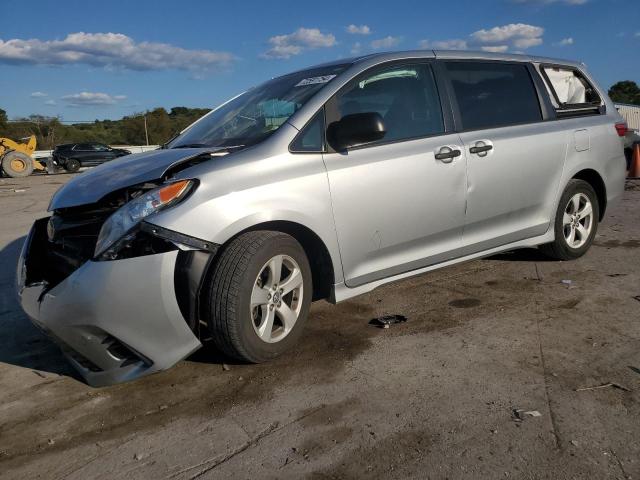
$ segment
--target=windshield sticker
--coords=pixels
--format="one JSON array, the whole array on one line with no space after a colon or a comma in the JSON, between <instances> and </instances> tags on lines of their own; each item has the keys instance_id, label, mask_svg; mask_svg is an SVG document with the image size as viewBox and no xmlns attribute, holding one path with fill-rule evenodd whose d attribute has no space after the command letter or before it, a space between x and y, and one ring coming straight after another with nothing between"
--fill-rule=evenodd
<instances>
[{"instance_id":1,"label":"windshield sticker","mask_svg":"<svg viewBox=\"0 0 640 480\"><path fill-rule=\"evenodd\" d=\"M316 84L323 84L328 82L337 76L335 75L326 75L324 76L312 77L303 79L295 85L295 87L311 85Z\"/></svg>"}]
</instances>

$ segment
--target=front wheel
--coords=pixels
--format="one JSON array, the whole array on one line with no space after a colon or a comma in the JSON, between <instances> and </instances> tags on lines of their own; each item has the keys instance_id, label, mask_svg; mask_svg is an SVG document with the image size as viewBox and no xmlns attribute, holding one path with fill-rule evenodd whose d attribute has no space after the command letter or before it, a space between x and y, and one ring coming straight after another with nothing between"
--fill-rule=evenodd
<instances>
[{"instance_id":1,"label":"front wheel","mask_svg":"<svg viewBox=\"0 0 640 480\"><path fill-rule=\"evenodd\" d=\"M12 178L19 178L29 176L33 171L33 161L31 157L24 153L16 151L10 151L2 157L2 169L6 175Z\"/></svg>"},{"instance_id":2,"label":"front wheel","mask_svg":"<svg viewBox=\"0 0 640 480\"><path fill-rule=\"evenodd\" d=\"M223 353L238 360L259 363L273 359L294 345L300 336L307 318L313 292L311 270L304 250L294 238L281 232L265 231L254 231L240 235L224 247L210 277L204 314L207 320L213 342Z\"/></svg>"},{"instance_id":3,"label":"front wheel","mask_svg":"<svg viewBox=\"0 0 640 480\"><path fill-rule=\"evenodd\" d=\"M554 223L555 233L555 240L551 243L539 246L543 253L552 258L563 260L569 260L578 258L585 254L590 247L595 237L599 218L599 205L597 196L592 186L583 180L572 179L568 184L561 198L556 214Z\"/></svg>"},{"instance_id":4,"label":"front wheel","mask_svg":"<svg viewBox=\"0 0 640 480\"><path fill-rule=\"evenodd\" d=\"M76 159L72 158L68 159L67 159L64 165L65 170L70 173L74 173L78 171L79 170L81 166L80 162Z\"/></svg>"}]
</instances>

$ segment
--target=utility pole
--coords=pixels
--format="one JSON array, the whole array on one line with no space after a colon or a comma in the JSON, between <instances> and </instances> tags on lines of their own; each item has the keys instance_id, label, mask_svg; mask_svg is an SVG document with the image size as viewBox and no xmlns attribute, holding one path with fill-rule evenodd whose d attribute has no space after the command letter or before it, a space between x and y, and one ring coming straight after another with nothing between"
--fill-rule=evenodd
<instances>
[{"instance_id":1,"label":"utility pole","mask_svg":"<svg viewBox=\"0 0 640 480\"><path fill-rule=\"evenodd\" d=\"M144 121L145 134L146 142L147 147L149 144L148 132L147 127L147 122L146 115L147 114L143 115Z\"/></svg>"}]
</instances>

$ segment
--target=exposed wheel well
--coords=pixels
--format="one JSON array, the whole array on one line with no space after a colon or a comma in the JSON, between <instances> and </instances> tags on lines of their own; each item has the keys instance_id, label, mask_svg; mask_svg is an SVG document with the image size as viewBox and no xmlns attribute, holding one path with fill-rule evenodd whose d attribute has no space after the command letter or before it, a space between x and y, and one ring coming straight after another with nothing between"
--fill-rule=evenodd
<instances>
[{"instance_id":1,"label":"exposed wheel well","mask_svg":"<svg viewBox=\"0 0 640 480\"><path fill-rule=\"evenodd\" d=\"M248 231L263 230L279 231L292 236L300 243L306 254L312 270L313 291L313 300L325 299L329 297L331 292L331 288L334 283L334 278L333 264L327 247L317 234L308 228L298 223L286 221L272 221L255 225L248 229L238 234L239 235Z\"/></svg>"},{"instance_id":2,"label":"exposed wheel well","mask_svg":"<svg viewBox=\"0 0 640 480\"><path fill-rule=\"evenodd\" d=\"M595 191L598 198L599 210L599 222L603 219L606 208L607 201L606 188L603 180L599 174L595 170L589 169L585 169L575 174L572 178L583 180L590 184Z\"/></svg>"}]
</instances>

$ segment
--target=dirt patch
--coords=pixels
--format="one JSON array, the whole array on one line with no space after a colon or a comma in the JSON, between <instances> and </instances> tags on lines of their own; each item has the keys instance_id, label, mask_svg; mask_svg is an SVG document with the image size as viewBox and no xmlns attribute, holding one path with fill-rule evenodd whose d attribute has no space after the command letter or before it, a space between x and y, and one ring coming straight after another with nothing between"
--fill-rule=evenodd
<instances>
[{"instance_id":1,"label":"dirt patch","mask_svg":"<svg viewBox=\"0 0 640 480\"><path fill-rule=\"evenodd\" d=\"M383 478L391 475L397 477L417 471L415 466L425 461L435 437L427 431L423 431L407 429L406 431L400 431L381 439L376 438L375 430L370 431L368 441L362 441L360 447L353 450L341 458L337 459L334 467L320 472L313 473L309 478L317 480L335 479Z\"/></svg>"},{"instance_id":2,"label":"dirt patch","mask_svg":"<svg viewBox=\"0 0 640 480\"><path fill-rule=\"evenodd\" d=\"M640 240L632 239L624 241L612 239L613 240L609 240L602 242L594 242L595 247L596 246L608 248L636 248L640 247Z\"/></svg>"},{"instance_id":3,"label":"dirt patch","mask_svg":"<svg viewBox=\"0 0 640 480\"><path fill-rule=\"evenodd\" d=\"M456 308L471 308L479 306L481 303L481 301L475 298L466 298L462 299L454 300L448 303L449 306Z\"/></svg>"}]
</instances>

